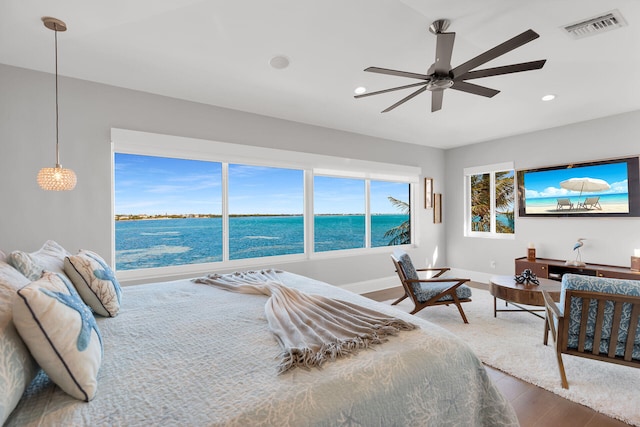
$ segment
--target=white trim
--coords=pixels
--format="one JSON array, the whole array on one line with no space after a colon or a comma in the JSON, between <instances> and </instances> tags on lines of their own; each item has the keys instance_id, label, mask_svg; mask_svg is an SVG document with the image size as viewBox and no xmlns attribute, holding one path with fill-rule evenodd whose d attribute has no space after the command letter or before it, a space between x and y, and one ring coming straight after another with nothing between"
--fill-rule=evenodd
<instances>
[{"instance_id":1,"label":"white trim","mask_svg":"<svg viewBox=\"0 0 640 427\"><path fill-rule=\"evenodd\" d=\"M422 168L411 166L344 158L339 157L230 143L120 129L111 128L111 138L115 151L125 153L164 156L197 160L204 160L252 165L263 165L299 169L310 169L317 173L341 176L356 174L352 177L411 182L417 182Z\"/></svg>"},{"instance_id":2,"label":"white trim","mask_svg":"<svg viewBox=\"0 0 640 427\"><path fill-rule=\"evenodd\" d=\"M401 287L399 280L397 275L396 275L383 278L370 280L360 282L345 284L338 287L348 290L355 293L362 294L377 291L399 287Z\"/></svg>"},{"instance_id":3,"label":"white trim","mask_svg":"<svg viewBox=\"0 0 640 427\"><path fill-rule=\"evenodd\" d=\"M515 240L515 232L510 234L496 232L495 195L496 184L495 179L496 172L513 171L514 191L514 201L513 205L514 213L517 212L517 204L515 192L517 191L517 174L514 168L514 162L504 162L495 164L464 168L464 205L464 211L463 234L465 237L494 239L511 240ZM471 177L474 175L483 175L490 174L490 186L491 192L490 196L491 218L490 231L486 232L475 231L471 230Z\"/></svg>"},{"instance_id":4,"label":"white trim","mask_svg":"<svg viewBox=\"0 0 640 427\"><path fill-rule=\"evenodd\" d=\"M332 176L364 179L367 186L370 180L400 182L409 184L411 206L416 206L415 202L421 168L403 165L351 159L330 156L237 144L111 128L112 152L218 162L222 164L222 174L223 246L222 261L204 264L175 266L136 270L117 271L118 280L133 281L141 281L166 277L177 277L233 268L256 268L261 265L303 261L311 259L319 259L384 252L397 247L363 248L314 252L313 241L314 232L313 207L313 179L314 173L328 174ZM304 170L304 224L305 234L304 253L287 255L236 260L229 260L228 233L228 196L227 192L228 167L230 163ZM412 241L416 242L418 223L416 219L417 209L410 216L412 224ZM112 257L115 265L115 226L112 220ZM114 208L115 181L112 177L112 219L115 215ZM370 223L365 236L370 247ZM364 216L370 220L370 215ZM369 192L364 193L369 197Z\"/></svg>"},{"instance_id":5,"label":"white trim","mask_svg":"<svg viewBox=\"0 0 640 427\"><path fill-rule=\"evenodd\" d=\"M489 165L479 166L464 168L464 176L473 175L494 172L500 172L514 169L514 162L504 162L502 163L493 164Z\"/></svg>"}]
</instances>

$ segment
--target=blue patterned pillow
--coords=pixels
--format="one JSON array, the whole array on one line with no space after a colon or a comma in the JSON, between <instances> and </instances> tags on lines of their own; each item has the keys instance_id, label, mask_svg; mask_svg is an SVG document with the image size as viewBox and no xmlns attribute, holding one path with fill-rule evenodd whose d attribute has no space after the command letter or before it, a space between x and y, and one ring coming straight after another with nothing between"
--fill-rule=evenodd
<instances>
[{"instance_id":1,"label":"blue patterned pillow","mask_svg":"<svg viewBox=\"0 0 640 427\"><path fill-rule=\"evenodd\" d=\"M13 310L14 322L17 330L38 363L51 379L65 392L78 399L88 401L94 397L97 389L97 377L103 355L102 339L92 312L83 302L70 282L61 274L45 272L41 279L31 283L19 290Z\"/></svg>"},{"instance_id":2,"label":"blue patterned pillow","mask_svg":"<svg viewBox=\"0 0 640 427\"><path fill-rule=\"evenodd\" d=\"M97 314L107 317L115 317L120 309L121 299L121 289L113 271L100 256L91 251L83 250L77 255L66 257L64 263L65 272L75 287L85 303L91 307Z\"/></svg>"},{"instance_id":3,"label":"blue patterned pillow","mask_svg":"<svg viewBox=\"0 0 640 427\"><path fill-rule=\"evenodd\" d=\"M38 367L26 346L18 334L13 323L13 305L17 295L17 290L28 284L29 280L7 263L0 261L0 391L0 426L4 423L17 404L24 391L36 374Z\"/></svg>"},{"instance_id":4,"label":"blue patterned pillow","mask_svg":"<svg viewBox=\"0 0 640 427\"><path fill-rule=\"evenodd\" d=\"M52 240L47 240L39 250L31 253L20 251L14 251L9 254L9 263L31 281L38 280L44 271L50 271L64 274L64 258L71 254L60 245Z\"/></svg>"}]
</instances>

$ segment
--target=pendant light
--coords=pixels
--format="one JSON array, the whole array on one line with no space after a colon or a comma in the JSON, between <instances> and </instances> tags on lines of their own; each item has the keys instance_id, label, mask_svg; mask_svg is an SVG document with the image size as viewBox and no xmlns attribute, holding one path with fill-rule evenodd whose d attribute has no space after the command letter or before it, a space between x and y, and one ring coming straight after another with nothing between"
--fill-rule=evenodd
<instances>
[{"instance_id":1,"label":"pendant light","mask_svg":"<svg viewBox=\"0 0 640 427\"><path fill-rule=\"evenodd\" d=\"M63 168L59 161L58 114L58 64L57 33L66 31L67 28L65 23L55 18L47 17L43 17L42 20L45 27L54 31L55 37L55 91L56 131L56 164L54 168L42 168L39 172L37 178L37 182L42 189L50 191L57 191L70 190L74 189L77 181L76 175L73 170Z\"/></svg>"}]
</instances>

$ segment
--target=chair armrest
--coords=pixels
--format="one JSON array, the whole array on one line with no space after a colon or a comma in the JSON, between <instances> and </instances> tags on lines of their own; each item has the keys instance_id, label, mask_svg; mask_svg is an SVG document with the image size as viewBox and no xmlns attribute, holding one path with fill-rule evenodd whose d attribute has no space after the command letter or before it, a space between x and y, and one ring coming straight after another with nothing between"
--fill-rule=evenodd
<instances>
[{"instance_id":1,"label":"chair armrest","mask_svg":"<svg viewBox=\"0 0 640 427\"><path fill-rule=\"evenodd\" d=\"M417 272L423 272L434 271L438 271L438 273L432 277L438 277L451 269L447 267L443 267L441 268L424 268L416 269Z\"/></svg>"},{"instance_id":2,"label":"chair armrest","mask_svg":"<svg viewBox=\"0 0 640 427\"><path fill-rule=\"evenodd\" d=\"M433 278L431 279L406 279L407 282L411 282L414 283L418 282L427 283L448 282L457 282L464 283L470 281L470 279L460 278Z\"/></svg>"},{"instance_id":3,"label":"chair armrest","mask_svg":"<svg viewBox=\"0 0 640 427\"><path fill-rule=\"evenodd\" d=\"M551 311L551 312L557 319L563 318L563 314L561 313L557 303L553 300L551 296L548 292L549 291L542 291L543 296L545 303L546 308Z\"/></svg>"}]
</instances>

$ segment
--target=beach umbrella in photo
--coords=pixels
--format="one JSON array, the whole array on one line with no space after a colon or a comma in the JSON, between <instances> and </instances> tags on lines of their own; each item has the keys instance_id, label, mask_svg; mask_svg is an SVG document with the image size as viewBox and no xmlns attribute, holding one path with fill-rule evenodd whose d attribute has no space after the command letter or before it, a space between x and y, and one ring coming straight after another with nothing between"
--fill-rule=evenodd
<instances>
[{"instance_id":1,"label":"beach umbrella in photo","mask_svg":"<svg viewBox=\"0 0 640 427\"><path fill-rule=\"evenodd\" d=\"M573 191L579 191L579 199L583 192L595 192L604 191L610 189L610 185L604 180L595 178L584 177L582 178L571 178L567 180L560 182L560 186L565 189Z\"/></svg>"}]
</instances>

